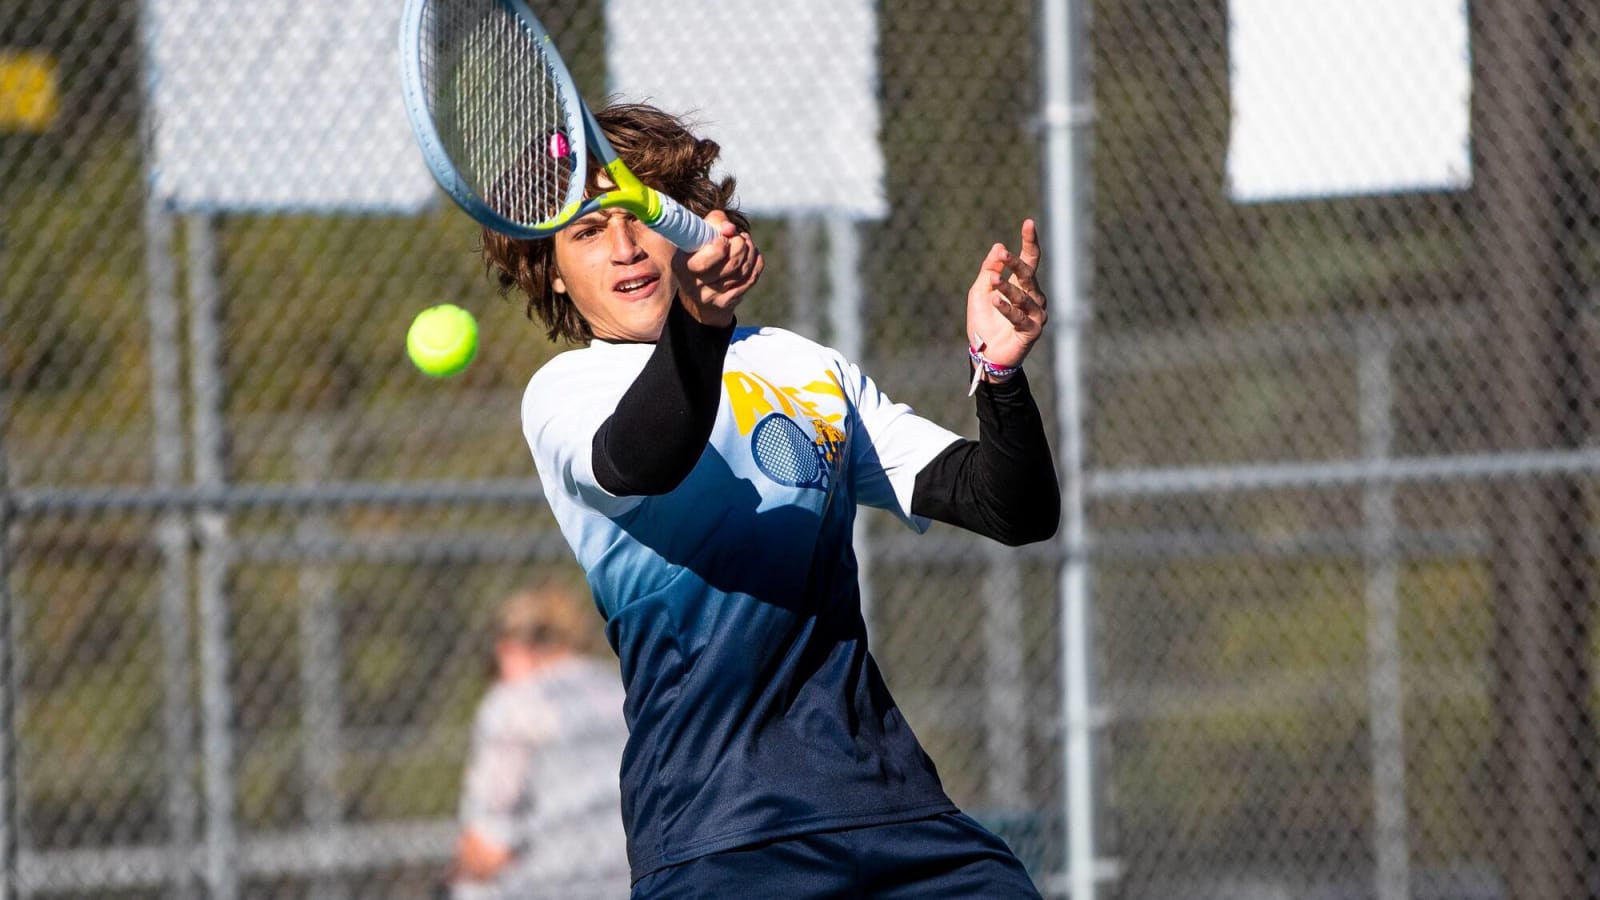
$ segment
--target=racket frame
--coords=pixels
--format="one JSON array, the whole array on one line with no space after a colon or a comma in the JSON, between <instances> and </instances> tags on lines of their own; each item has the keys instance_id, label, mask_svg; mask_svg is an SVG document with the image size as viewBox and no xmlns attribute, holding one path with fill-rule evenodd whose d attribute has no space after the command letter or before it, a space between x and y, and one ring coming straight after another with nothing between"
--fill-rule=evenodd
<instances>
[{"instance_id":1,"label":"racket frame","mask_svg":"<svg viewBox=\"0 0 1600 900\"><path fill-rule=\"evenodd\" d=\"M603 209L623 209L669 238L681 249L692 251L709 242L716 234L710 224L666 196L642 183L626 166L603 133L550 35L523 0L496 0L541 49L568 118L567 134L574 163L564 206L552 218L533 224L512 221L494 210L461 176L439 135L422 83L422 23L427 6L450 0L408 0L402 15L400 46L404 105L425 163L433 177L458 206L485 226L519 240L547 238L584 215ZM593 197L585 198L591 154L597 158L614 188ZM574 112L581 121L582 128L571 128Z\"/></svg>"}]
</instances>

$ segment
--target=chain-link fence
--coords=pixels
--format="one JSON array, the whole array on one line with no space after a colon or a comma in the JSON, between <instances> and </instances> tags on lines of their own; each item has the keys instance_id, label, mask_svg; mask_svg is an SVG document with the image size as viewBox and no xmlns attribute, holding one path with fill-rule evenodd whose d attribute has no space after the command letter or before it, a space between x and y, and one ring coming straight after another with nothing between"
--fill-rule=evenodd
<instances>
[{"instance_id":1,"label":"chain-link fence","mask_svg":"<svg viewBox=\"0 0 1600 900\"><path fill-rule=\"evenodd\" d=\"M1057 235L1075 222L1082 258L1055 258L1053 342L1029 364L1074 486L1064 540L1013 552L942 526L919 538L870 515L862 544L875 646L893 690L958 802L1011 841L1046 893L1131 898L1576 898L1600 893L1591 631L1596 295L1600 256L1600 12L1578 0L1488 0L1467 6L1471 88L1470 177L1452 186L1237 203L1228 166L1240 60L1229 55L1245 2L945 2L877 3L876 79L889 211L881 222L765 217L756 226L770 269L743 314L850 344L890 394L971 435L960 341L963 296L986 247L1035 214ZM149 199L147 2L0 0L0 626L4 625L3 846L11 897L426 897L450 853L468 722L485 685L482 632L493 603L541 571L577 575L543 503L515 417L522 385L553 349L482 274L470 221L444 203L416 215L182 211ZM427 381L399 352L409 317L442 299L465 304L484 324L481 357L457 380ZM604 3L563 0L538 5L594 97L604 94ZM1333 87L1304 116L1385 99ZM1328 153L1379 153L1395 135L1353 133ZM843 322L824 298L859 289L860 319ZM1387 46L1410 59L1438 36L1413 33ZM840 255L860 254L850 286L831 273ZM1083 168L1044 163L1064 139ZM1061 94L1062 70L1087 87Z\"/></svg>"}]
</instances>

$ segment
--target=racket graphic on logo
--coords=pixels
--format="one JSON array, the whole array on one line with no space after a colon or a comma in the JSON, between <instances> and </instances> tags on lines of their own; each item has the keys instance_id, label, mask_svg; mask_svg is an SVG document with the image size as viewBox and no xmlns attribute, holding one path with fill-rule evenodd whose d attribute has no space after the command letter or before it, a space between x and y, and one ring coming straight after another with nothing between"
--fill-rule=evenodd
<instances>
[{"instance_id":1,"label":"racket graphic on logo","mask_svg":"<svg viewBox=\"0 0 1600 900\"><path fill-rule=\"evenodd\" d=\"M802 426L783 414L771 413L757 423L751 435L752 454L760 471L777 483L792 487L811 488L825 488L828 473L818 446Z\"/></svg>"},{"instance_id":2,"label":"racket graphic on logo","mask_svg":"<svg viewBox=\"0 0 1600 900\"><path fill-rule=\"evenodd\" d=\"M696 250L716 236L713 227L670 197L643 184L623 163L601 131L547 32L522 0L407 0L401 24L402 95L413 131L430 172L460 208L487 227L517 239L545 238L580 217L599 209L622 208L684 250ZM613 188L594 197L584 198L591 155L599 160Z\"/></svg>"}]
</instances>

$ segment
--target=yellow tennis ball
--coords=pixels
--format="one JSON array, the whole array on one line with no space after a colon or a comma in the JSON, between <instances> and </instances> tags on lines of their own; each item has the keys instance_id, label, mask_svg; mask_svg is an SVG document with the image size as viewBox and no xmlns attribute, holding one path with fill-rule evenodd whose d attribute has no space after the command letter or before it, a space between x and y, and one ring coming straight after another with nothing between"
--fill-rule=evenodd
<instances>
[{"instance_id":1,"label":"yellow tennis ball","mask_svg":"<svg viewBox=\"0 0 1600 900\"><path fill-rule=\"evenodd\" d=\"M474 358L478 344L478 325L470 312L451 304L441 304L427 309L418 314L408 329L406 343L408 355L419 370L428 375L436 377L450 377L464 370Z\"/></svg>"}]
</instances>

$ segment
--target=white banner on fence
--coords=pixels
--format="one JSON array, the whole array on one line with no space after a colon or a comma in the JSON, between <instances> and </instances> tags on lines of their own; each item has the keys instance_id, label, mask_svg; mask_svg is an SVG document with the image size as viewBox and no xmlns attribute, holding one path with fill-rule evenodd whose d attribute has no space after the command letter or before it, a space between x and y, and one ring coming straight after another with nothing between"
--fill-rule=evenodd
<instances>
[{"instance_id":1,"label":"white banner on fence","mask_svg":"<svg viewBox=\"0 0 1600 900\"><path fill-rule=\"evenodd\" d=\"M411 138L401 100L398 49L399 0L340 0L326 3L297 0L146 0L144 29L155 132L151 176L156 194L177 209L212 211L415 211L433 200L435 187Z\"/></svg>"},{"instance_id":2,"label":"white banner on fence","mask_svg":"<svg viewBox=\"0 0 1600 900\"><path fill-rule=\"evenodd\" d=\"M631 100L650 102L674 113L685 114L723 148L723 169L738 177L740 206L755 215L841 214L857 218L880 218L887 212L883 157L878 142L877 24L873 4L864 0L673 0L607 0L607 59L612 90Z\"/></svg>"},{"instance_id":3,"label":"white banner on fence","mask_svg":"<svg viewBox=\"0 0 1600 900\"><path fill-rule=\"evenodd\" d=\"M1253 201L1419 190L1457 189L1470 186L1470 69L1467 12L1464 0L1229 0L1229 43L1233 117L1227 163L1228 192L1234 200Z\"/></svg>"}]
</instances>

